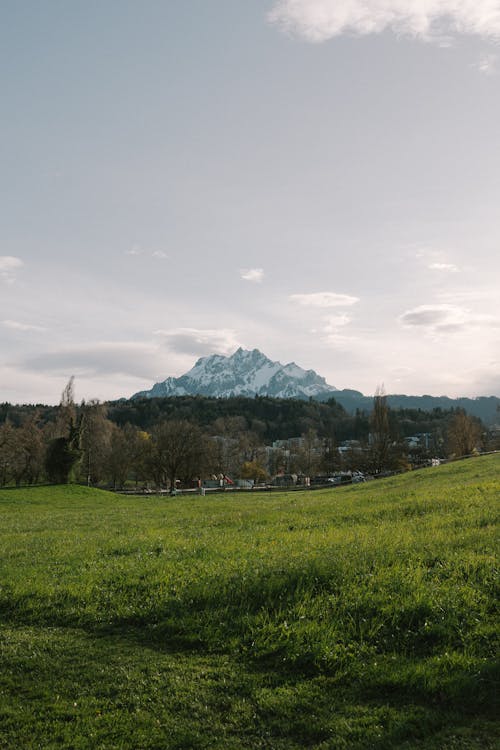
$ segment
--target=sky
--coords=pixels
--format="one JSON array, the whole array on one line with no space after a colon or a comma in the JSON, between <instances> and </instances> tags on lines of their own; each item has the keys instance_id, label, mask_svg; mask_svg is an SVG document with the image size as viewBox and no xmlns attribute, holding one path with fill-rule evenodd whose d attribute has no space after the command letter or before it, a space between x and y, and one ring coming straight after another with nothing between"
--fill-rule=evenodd
<instances>
[{"instance_id":1,"label":"sky","mask_svg":"<svg viewBox=\"0 0 500 750\"><path fill-rule=\"evenodd\" d=\"M57 403L68 379L74 374L77 400L125 398L167 377L185 373L200 356L257 348L272 359L314 369L332 385L372 394L381 383L389 393L461 396L500 395L500 0L181 0L3 0L0 11L0 401Z\"/></svg>"}]
</instances>

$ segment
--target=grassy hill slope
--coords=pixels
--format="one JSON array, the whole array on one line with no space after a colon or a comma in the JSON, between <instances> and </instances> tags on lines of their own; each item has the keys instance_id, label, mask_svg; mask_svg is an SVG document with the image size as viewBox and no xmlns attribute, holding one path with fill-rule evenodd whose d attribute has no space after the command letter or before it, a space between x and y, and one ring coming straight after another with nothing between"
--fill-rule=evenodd
<instances>
[{"instance_id":1,"label":"grassy hill slope","mask_svg":"<svg viewBox=\"0 0 500 750\"><path fill-rule=\"evenodd\" d=\"M0 491L0 748L121 748L222 748L426 750L498 748L499 737L494 698L497 624L495 607L496 519L500 496L500 456L496 455L351 487L316 492L184 498L131 498L75 486Z\"/></svg>"}]
</instances>

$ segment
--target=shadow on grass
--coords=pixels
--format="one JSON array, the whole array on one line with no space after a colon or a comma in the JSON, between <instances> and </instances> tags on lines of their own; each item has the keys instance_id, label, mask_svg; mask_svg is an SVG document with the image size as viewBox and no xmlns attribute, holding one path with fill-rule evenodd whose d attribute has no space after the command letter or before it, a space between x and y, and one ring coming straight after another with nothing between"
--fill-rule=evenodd
<instances>
[{"instance_id":1,"label":"shadow on grass","mask_svg":"<svg viewBox=\"0 0 500 750\"><path fill-rule=\"evenodd\" d=\"M359 664L352 663L352 672L314 669L311 665L306 669L271 656L255 659L244 652L221 648L219 652L188 633L184 638L176 623L148 624L123 618L110 623L86 623L58 625L58 645L46 661L44 674L37 667L37 690L43 690L43 680L53 681L49 661L57 659L56 669L62 672L70 667L83 683L85 693L89 690L89 673L96 694L110 697L128 711L134 709L136 691L128 676L132 662L138 671L140 691L151 689L143 682L166 668L173 684L176 669L183 670L183 680L194 682L173 712L180 711L184 720L191 702L201 700L195 692L201 689L204 701L222 726L233 716L232 734L250 739L250 744L233 745L240 747L260 746L260 738L267 737L265 747L313 748L317 746L353 750L390 750L417 742L419 747L440 747L431 743L436 733L444 732L451 736L459 727L466 729L481 720L493 720L495 716L494 687L499 675L498 665L484 664L478 668L449 665L443 678L424 668L422 660L403 659L390 670L368 665L363 676L359 671ZM213 677L200 685L200 669L207 673L207 666ZM244 716L234 718L243 705L249 706ZM125 684L114 686L113 673ZM96 674L108 674L103 688L102 677L96 680ZM50 641L53 621L44 636ZM216 743L191 747L223 747ZM28 653L26 664L32 659Z\"/></svg>"},{"instance_id":2,"label":"shadow on grass","mask_svg":"<svg viewBox=\"0 0 500 750\"><path fill-rule=\"evenodd\" d=\"M421 742L442 730L452 730L460 720L462 727L480 717L493 718L497 709L495 687L499 680L499 666L480 657L466 657L460 648L447 652L453 639L453 622L446 621L430 643L425 624L434 613L427 605L407 600L405 609L396 599L390 624L382 621L371 588L356 590L363 584L354 579L349 590L337 570L312 568L305 571L272 569L243 583L241 578L226 579L221 587L203 588L203 582L196 582L180 596L159 591L154 584L140 581L128 586L110 579L89 597L89 603L65 590L54 591L45 599L39 592L21 596L4 586L0 594L0 620L14 627L57 628L84 632L100 653L154 651L158 657L201 658L231 660L245 678L233 687L254 704L255 721L274 737L310 748L345 730L350 736L348 748L390 749L414 738ZM388 639L386 630L393 626L398 638ZM463 628L467 613L461 613Z\"/></svg>"}]
</instances>

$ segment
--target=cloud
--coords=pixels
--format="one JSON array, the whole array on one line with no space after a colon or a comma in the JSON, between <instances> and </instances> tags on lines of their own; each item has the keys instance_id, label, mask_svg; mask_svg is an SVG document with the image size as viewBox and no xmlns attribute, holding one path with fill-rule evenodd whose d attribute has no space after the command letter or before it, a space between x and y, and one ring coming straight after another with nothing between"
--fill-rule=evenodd
<instances>
[{"instance_id":1,"label":"cloud","mask_svg":"<svg viewBox=\"0 0 500 750\"><path fill-rule=\"evenodd\" d=\"M227 354L231 353L238 348L239 344L234 331L230 329L209 329L180 328L168 330L155 330L154 334L163 337L168 348L178 354L201 356L216 353L223 354Z\"/></svg>"},{"instance_id":2,"label":"cloud","mask_svg":"<svg viewBox=\"0 0 500 750\"><path fill-rule=\"evenodd\" d=\"M477 314L472 313L469 309L447 304L439 304L435 305L422 305L407 311L400 316L401 323L407 327L418 327L426 329L434 333L455 333L473 327L500 327L500 320L491 315Z\"/></svg>"},{"instance_id":3,"label":"cloud","mask_svg":"<svg viewBox=\"0 0 500 750\"><path fill-rule=\"evenodd\" d=\"M166 358L154 344L133 342L99 342L91 344L47 352L30 357L20 363L23 368L28 370L68 376L72 374L79 376L114 375L126 375L144 379L154 379L161 371L161 367L166 365Z\"/></svg>"},{"instance_id":4,"label":"cloud","mask_svg":"<svg viewBox=\"0 0 500 750\"><path fill-rule=\"evenodd\" d=\"M324 322L323 331L328 334L336 332L339 328L347 325L351 322L351 318L345 314L339 314L341 315L330 316L326 317Z\"/></svg>"},{"instance_id":5,"label":"cloud","mask_svg":"<svg viewBox=\"0 0 500 750\"><path fill-rule=\"evenodd\" d=\"M320 308L344 307L353 305L359 302L359 298L344 294L339 294L331 292L316 292L318 293L300 294L293 294L289 296L290 301L295 302L302 306Z\"/></svg>"},{"instance_id":6,"label":"cloud","mask_svg":"<svg viewBox=\"0 0 500 750\"><path fill-rule=\"evenodd\" d=\"M4 272L7 273L17 269L23 266L23 261L19 258L12 256L0 256L0 272Z\"/></svg>"},{"instance_id":7,"label":"cloud","mask_svg":"<svg viewBox=\"0 0 500 750\"><path fill-rule=\"evenodd\" d=\"M432 270L436 270L446 272L450 272L454 273L459 271L458 267L454 264L450 263L442 263L437 262L431 263L428 267Z\"/></svg>"},{"instance_id":8,"label":"cloud","mask_svg":"<svg viewBox=\"0 0 500 750\"><path fill-rule=\"evenodd\" d=\"M19 331L26 332L45 332L47 329L44 327L36 325L28 324L13 320L7 320L2 320L2 325L6 328Z\"/></svg>"},{"instance_id":9,"label":"cloud","mask_svg":"<svg viewBox=\"0 0 500 750\"><path fill-rule=\"evenodd\" d=\"M20 258L12 256L0 256L0 280L1 280L7 283L14 283L16 276L16 272L25 265Z\"/></svg>"},{"instance_id":10,"label":"cloud","mask_svg":"<svg viewBox=\"0 0 500 750\"><path fill-rule=\"evenodd\" d=\"M259 283L263 280L264 276L264 270L261 268L255 268L251 269L240 269L240 275L241 279L255 283Z\"/></svg>"},{"instance_id":11,"label":"cloud","mask_svg":"<svg viewBox=\"0 0 500 750\"><path fill-rule=\"evenodd\" d=\"M455 324L459 322L463 323L465 319L464 311L460 308L449 305L421 305L402 314L401 320L405 326L437 327L450 324L452 322Z\"/></svg>"},{"instance_id":12,"label":"cloud","mask_svg":"<svg viewBox=\"0 0 500 750\"><path fill-rule=\"evenodd\" d=\"M380 33L389 30L396 34L418 38L425 41L461 34L476 35L495 39L500 37L500 7L497 0L276 0L268 16L269 21L285 32L293 35L302 37L311 42L322 42L343 34L363 35Z\"/></svg>"},{"instance_id":13,"label":"cloud","mask_svg":"<svg viewBox=\"0 0 500 750\"><path fill-rule=\"evenodd\" d=\"M350 324L352 320L350 316L344 313L327 316L323 318L323 323L319 331L313 330L314 334L320 333L321 338L326 344L334 346L337 348L350 349L355 345L358 340L358 336L346 335L343 331L345 327Z\"/></svg>"},{"instance_id":14,"label":"cloud","mask_svg":"<svg viewBox=\"0 0 500 750\"><path fill-rule=\"evenodd\" d=\"M131 248L125 251L125 254L131 256L141 256L145 255L150 256L157 259L167 259L169 256L165 252L161 250L157 250L153 251L151 250L147 250L138 244L134 244Z\"/></svg>"},{"instance_id":15,"label":"cloud","mask_svg":"<svg viewBox=\"0 0 500 750\"><path fill-rule=\"evenodd\" d=\"M124 254L132 256L137 256L142 255L144 251L143 250L139 245L133 245L130 249L126 250Z\"/></svg>"},{"instance_id":16,"label":"cloud","mask_svg":"<svg viewBox=\"0 0 500 750\"><path fill-rule=\"evenodd\" d=\"M498 55L491 53L489 54L485 54L480 57L479 61L475 66L479 71L485 75L494 75L497 71Z\"/></svg>"},{"instance_id":17,"label":"cloud","mask_svg":"<svg viewBox=\"0 0 500 750\"><path fill-rule=\"evenodd\" d=\"M457 273L461 271L460 267L448 259L453 256L453 253L441 248L425 247L419 249L415 254L416 259L430 270L446 273Z\"/></svg>"}]
</instances>

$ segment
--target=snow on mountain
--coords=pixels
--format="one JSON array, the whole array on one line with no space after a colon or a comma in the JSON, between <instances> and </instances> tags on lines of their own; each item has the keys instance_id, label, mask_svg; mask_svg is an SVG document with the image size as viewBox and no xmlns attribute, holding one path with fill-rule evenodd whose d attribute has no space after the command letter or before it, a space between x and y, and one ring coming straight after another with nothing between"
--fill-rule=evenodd
<instances>
[{"instance_id":1,"label":"snow on mountain","mask_svg":"<svg viewBox=\"0 0 500 750\"><path fill-rule=\"evenodd\" d=\"M247 350L240 348L230 357L216 354L200 358L189 372L177 378L170 377L162 382L155 384L151 390L136 393L133 398L145 397L147 398L184 395L200 395L217 397L246 396L252 397L256 395L284 398L324 398L337 391L335 387L328 385L325 379L312 370L304 370L293 362L286 365L272 361L257 349Z\"/></svg>"}]
</instances>

